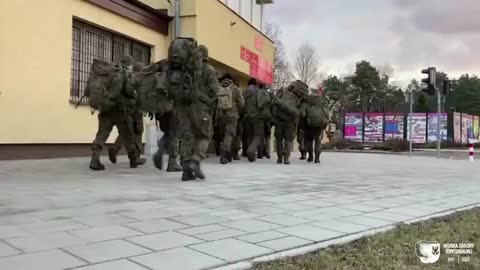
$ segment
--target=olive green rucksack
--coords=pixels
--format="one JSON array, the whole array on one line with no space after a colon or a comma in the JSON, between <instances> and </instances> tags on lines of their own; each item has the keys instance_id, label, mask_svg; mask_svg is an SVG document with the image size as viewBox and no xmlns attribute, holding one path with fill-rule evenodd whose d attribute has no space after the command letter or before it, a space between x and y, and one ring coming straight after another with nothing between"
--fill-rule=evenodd
<instances>
[{"instance_id":1,"label":"olive green rucksack","mask_svg":"<svg viewBox=\"0 0 480 270\"><path fill-rule=\"evenodd\" d=\"M315 128L324 128L328 125L329 119L329 112L327 106L325 105L321 96L308 96L304 99L307 105L306 110L306 114L307 126Z\"/></svg>"},{"instance_id":2,"label":"olive green rucksack","mask_svg":"<svg viewBox=\"0 0 480 270\"><path fill-rule=\"evenodd\" d=\"M115 101L109 98L109 92L112 86L112 83L115 77L119 76L121 74L121 70L119 66L114 63L110 63L102 60L94 59L91 68L84 94L84 96L88 98L88 103L91 108L95 110L102 111L107 111L115 106Z\"/></svg>"},{"instance_id":3,"label":"olive green rucksack","mask_svg":"<svg viewBox=\"0 0 480 270\"><path fill-rule=\"evenodd\" d=\"M163 70L164 60L143 68L143 70L137 74L137 76L140 82L140 86L137 92L137 102L139 110L143 112L155 114L156 113L162 114L171 111L173 108L173 101L169 99L165 83L166 83L166 74Z\"/></svg>"},{"instance_id":4,"label":"olive green rucksack","mask_svg":"<svg viewBox=\"0 0 480 270\"><path fill-rule=\"evenodd\" d=\"M198 91L202 69L202 59L199 51L197 42L191 38L176 38L170 45L168 53L168 66L166 72L166 86L169 96L178 102L183 103L191 103L194 99L198 98Z\"/></svg>"},{"instance_id":5,"label":"olive green rucksack","mask_svg":"<svg viewBox=\"0 0 480 270\"><path fill-rule=\"evenodd\" d=\"M217 109L221 111L227 111L231 110L234 106L233 97L233 89L234 85L232 84L226 87L221 86L219 91L217 95L218 96L217 103Z\"/></svg>"}]
</instances>

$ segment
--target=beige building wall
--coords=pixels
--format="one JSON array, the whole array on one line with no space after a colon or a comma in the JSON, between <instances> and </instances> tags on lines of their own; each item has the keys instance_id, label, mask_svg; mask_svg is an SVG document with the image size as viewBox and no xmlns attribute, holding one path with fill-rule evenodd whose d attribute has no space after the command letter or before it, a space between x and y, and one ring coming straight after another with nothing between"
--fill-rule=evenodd
<instances>
[{"instance_id":1,"label":"beige building wall","mask_svg":"<svg viewBox=\"0 0 480 270\"><path fill-rule=\"evenodd\" d=\"M81 106L77 109L69 102L72 49L72 18L78 18L153 46L152 61L166 57L169 39L163 35L125 18L119 16L82 0L44 0L40 1L22 0L14 1L0 1L0 136L0 144L11 143L90 143L94 138L97 128L96 114L92 116L87 106ZM109 140L116 137L116 131Z\"/></svg>"}]
</instances>

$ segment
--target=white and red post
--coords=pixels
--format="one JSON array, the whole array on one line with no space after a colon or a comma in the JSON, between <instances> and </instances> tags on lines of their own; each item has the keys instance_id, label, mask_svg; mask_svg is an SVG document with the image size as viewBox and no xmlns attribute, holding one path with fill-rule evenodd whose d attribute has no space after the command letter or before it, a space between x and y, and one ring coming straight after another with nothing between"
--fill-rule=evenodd
<instances>
[{"instance_id":1,"label":"white and red post","mask_svg":"<svg viewBox=\"0 0 480 270\"><path fill-rule=\"evenodd\" d=\"M472 162L474 161L474 143L471 141L469 141L469 161Z\"/></svg>"}]
</instances>

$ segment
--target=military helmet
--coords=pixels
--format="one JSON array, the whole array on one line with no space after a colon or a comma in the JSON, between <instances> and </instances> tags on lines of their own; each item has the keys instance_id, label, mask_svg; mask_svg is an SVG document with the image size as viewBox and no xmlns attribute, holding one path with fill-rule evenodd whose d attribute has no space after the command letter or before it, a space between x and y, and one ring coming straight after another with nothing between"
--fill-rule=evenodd
<instances>
[{"instance_id":1,"label":"military helmet","mask_svg":"<svg viewBox=\"0 0 480 270\"><path fill-rule=\"evenodd\" d=\"M133 66L134 60L131 56L127 55L125 56L123 56L120 60L121 65L124 67L126 67Z\"/></svg>"},{"instance_id":2,"label":"military helmet","mask_svg":"<svg viewBox=\"0 0 480 270\"><path fill-rule=\"evenodd\" d=\"M208 59L209 56L208 49L205 45L199 45L198 49L199 49L200 52L205 59Z\"/></svg>"}]
</instances>

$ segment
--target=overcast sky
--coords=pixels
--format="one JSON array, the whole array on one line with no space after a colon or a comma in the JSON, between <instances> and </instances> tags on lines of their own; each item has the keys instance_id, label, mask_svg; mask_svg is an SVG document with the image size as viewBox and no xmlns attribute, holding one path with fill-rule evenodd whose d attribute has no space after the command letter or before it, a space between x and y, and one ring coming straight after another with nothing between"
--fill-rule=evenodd
<instances>
[{"instance_id":1,"label":"overcast sky","mask_svg":"<svg viewBox=\"0 0 480 270\"><path fill-rule=\"evenodd\" d=\"M464 73L480 74L480 0L275 0L273 5L267 7L265 16L266 20L279 24L282 30L282 36L290 62L293 64L296 50L303 42L308 41L317 48L321 64L320 69L321 73L343 75L354 72L355 62L366 59L377 67L390 66L394 69L393 79L402 85L414 78L422 78L420 71L423 67L433 66L449 74L452 78Z\"/></svg>"}]
</instances>

